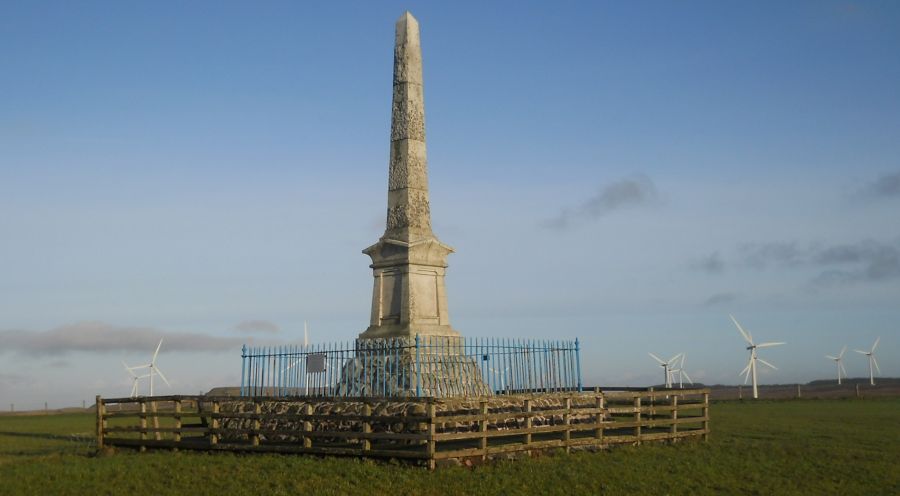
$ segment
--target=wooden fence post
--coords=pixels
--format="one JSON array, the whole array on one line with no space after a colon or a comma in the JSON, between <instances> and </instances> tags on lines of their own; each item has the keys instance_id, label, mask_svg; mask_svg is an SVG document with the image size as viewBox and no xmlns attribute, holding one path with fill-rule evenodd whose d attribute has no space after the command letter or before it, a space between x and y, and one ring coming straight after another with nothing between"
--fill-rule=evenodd
<instances>
[{"instance_id":1,"label":"wooden fence post","mask_svg":"<svg viewBox=\"0 0 900 496\"><path fill-rule=\"evenodd\" d=\"M603 434L603 427L604 415L603 411L604 407L604 398L598 389L596 393L596 406L598 410L595 432L595 437L598 441L597 442L598 445L602 444Z\"/></svg>"},{"instance_id":2,"label":"wooden fence post","mask_svg":"<svg viewBox=\"0 0 900 496\"><path fill-rule=\"evenodd\" d=\"M143 441L147 439L147 409L145 401L142 399L140 399L140 426L141 430L140 435L140 439ZM144 443L141 443L139 449L142 452L146 451L146 447Z\"/></svg>"},{"instance_id":3,"label":"wooden fence post","mask_svg":"<svg viewBox=\"0 0 900 496\"><path fill-rule=\"evenodd\" d=\"M565 452L570 454L571 450L570 444L571 438L571 423L570 425L571 417L570 413L571 409L571 397L566 397L564 402L565 406L564 421L565 429L563 432L563 439L565 447Z\"/></svg>"},{"instance_id":4,"label":"wooden fence post","mask_svg":"<svg viewBox=\"0 0 900 496\"><path fill-rule=\"evenodd\" d=\"M251 423L252 428L251 441L251 446L259 446L260 442L259 433L261 426L261 422L260 418L261 414L261 405L258 400L255 399L253 400L255 417L253 419Z\"/></svg>"},{"instance_id":5,"label":"wooden fence post","mask_svg":"<svg viewBox=\"0 0 900 496\"><path fill-rule=\"evenodd\" d=\"M309 417L305 417L303 424L303 431L307 433L312 432L312 423ZM312 437L307 435L303 437L303 446L306 448L310 448L312 445ZM312 406L310 403L306 403L304 410L304 415L312 415Z\"/></svg>"},{"instance_id":6,"label":"wooden fence post","mask_svg":"<svg viewBox=\"0 0 900 496\"><path fill-rule=\"evenodd\" d=\"M366 403L363 407L363 414L366 418L363 422L363 433L368 434L372 432L371 420L367 417L370 417L372 413L372 409L370 404ZM369 437L365 437L362 441L362 451L369 451L371 448L371 442Z\"/></svg>"},{"instance_id":7,"label":"wooden fence post","mask_svg":"<svg viewBox=\"0 0 900 496\"><path fill-rule=\"evenodd\" d=\"M641 444L641 398L638 393L634 398L634 420L636 424L634 429L636 440L636 444L639 445Z\"/></svg>"},{"instance_id":8,"label":"wooden fence post","mask_svg":"<svg viewBox=\"0 0 900 496\"><path fill-rule=\"evenodd\" d=\"M151 413L153 417L153 421L152 423L155 430L154 435L154 439L158 441L161 440L161 434L158 429L159 429L159 419L157 414L158 412L157 402L152 400L151 405Z\"/></svg>"},{"instance_id":9,"label":"wooden fence post","mask_svg":"<svg viewBox=\"0 0 900 496\"><path fill-rule=\"evenodd\" d=\"M433 402L429 401L427 409L428 421L428 430L427 435L428 439L427 443L427 459L428 467L431 471L435 469L435 463L436 443L435 438L436 430L435 425L436 417L435 406Z\"/></svg>"},{"instance_id":10,"label":"wooden fence post","mask_svg":"<svg viewBox=\"0 0 900 496\"><path fill-rule=\"evenodd\" d=\"M479 424L481 434L480 443L480 448L482 451L482 460L487 460L487 436L486 436L488 424L487 417L488 410L488 406L486 401L481 401L480 404L481 421L480 419Z\"/></svg>"},{"instance_id":11,"label":"wooden fence post","mask_svg":"<svg viewBox=\"0 0 900 496\"><path fill-rule=\"evenodd\" d=\"M104 405L100 395L97 395L95 399L96 403L96 442L98 450L102 450L104 446Z\"/></svg>"},{"instance_id":12,"label":"wooden fence post","mask_svg":"<svg viewBox=\"0 0 900 496\"><path fill-rule=\"evenodd\" d=\"M709 430L709 392L705 391L703 394L703 407L702 411L703 415L703 440L708 442Z\"/></svg>"},{"instance_id":13,"label":"wooden fence post","mask_svg":"<svg viewBox=\"0 0 900 496\"><path fill-rule=\"evenodd\" d=\"M182 419L181 415L182 411L182 400L179 398L174 401L175 416L174 419L175 424L174 439L175 443L180 443L182 439L182 435L181 431L182 427ZM174 449L177 451L177 447Z\"/></svg>"},{"instance_id":14,"label":"wooden fence post","mask_svg":"<svg viewBox=\"0 0 900 496\"><path fill-rule=\"evenodd\" d=\"M532 401L529 397L524 400L524 410L526 414L525 421L525 427L527 432L525 436L525 444L529 446L532 442L532 436L531 431L533 424L532 415L531 417L532 407ZM527 453L531 454L530 449Z\"/></svg>"},{"instance_id":15,"label":"wooden fence post","mask_svg":"<svg viewBox=\"0 0 900 496\"><path fill-rule=\"evenodd\" d=\"M211 446L218 444L219 437L218 432L219 426L220 424L218 416L219 412L219 403L216 399L212 403L212 411L213 415L210 422L210 435L209 437Z\"/></svg>"},{"instance_id":16,"label":"wooden fence post","mask_svg":"<svg viewBox=\"0 0 900 496\"><path fill-rule=\"evenodd\" d=\"M671 417L672 423L670 427L670 434L671 432L673 442L677 441L678 423L677 425L678 415L678 396L673 394L671 407L672 407L671 413Z\"/></svg>"}]
</instances>

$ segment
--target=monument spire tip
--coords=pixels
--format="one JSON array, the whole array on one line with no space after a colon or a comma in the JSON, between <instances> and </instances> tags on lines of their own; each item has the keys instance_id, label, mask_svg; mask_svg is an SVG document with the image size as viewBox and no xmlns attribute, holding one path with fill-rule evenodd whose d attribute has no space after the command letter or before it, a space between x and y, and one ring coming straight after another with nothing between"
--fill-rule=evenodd
<instances>
[{"instance_id":1,"label":"monument spire tip","mask_svg":"<svg viewBox=\"0 0 900 496\"><path fill-rule=\"evenodd\" d=\"M417 19L413 16L409 10L406 10L400 17L397 22L399 23L402 22L410 22L410 21L415 24L419 24L418 23Z\"/></svg>"}]
</instances>

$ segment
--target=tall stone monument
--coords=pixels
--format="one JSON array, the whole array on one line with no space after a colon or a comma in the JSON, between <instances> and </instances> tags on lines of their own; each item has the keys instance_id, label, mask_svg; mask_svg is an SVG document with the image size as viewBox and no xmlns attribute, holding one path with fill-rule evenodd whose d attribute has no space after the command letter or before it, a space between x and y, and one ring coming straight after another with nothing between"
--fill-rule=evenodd
<instances>
[{"instance_id":1,"label":"tall stone monument","mask_svg":"<svg viewBox=\"0 0 900 496\"><path fill-rule=\"evenodd\" d=\"M370 326L360 335L360 339L423 336L457 337L459 333L450 327L445 286L446 258L454 250L439 241L431 230L427 169L421 47L418 21L407 11L397 20L394 53L392 114L386 230L378 242L362 251L371 257L374 281Z\"/></svg>"},{"instance_id":2,"label":"tall stone monument","mask_svg":"<svg viewBox=\"0 0 900 496\"><path fill-rule=\"evenodd\" d=\"M355 357L344 364L338 389L341 396L485 396L491 393L476 359L467 354L465 340L450 326L445 288L446 258L454 250L438 240L431 228L427 173L421 52L418 21L407 11L397 20L394 53L392 114L386 230L378 242L362 251L371 257L374 281L370 326L357 339Z\"/></svg>"}]
</instances>

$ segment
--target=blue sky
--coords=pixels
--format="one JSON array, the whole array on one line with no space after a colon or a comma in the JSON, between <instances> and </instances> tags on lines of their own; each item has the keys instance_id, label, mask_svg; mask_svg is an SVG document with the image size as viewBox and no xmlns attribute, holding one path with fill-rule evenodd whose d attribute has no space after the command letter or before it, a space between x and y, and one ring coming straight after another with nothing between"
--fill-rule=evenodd
<instances>
[{"instance_id":1,"label":"blue sky","mask_svg":"<svg viewBox=\"0 0 900 496\"><path fill-rule=\"evenodd\" d=\"M447 280L451 321L466 336L581 337L589 384L645 385L659 381L648 354L688 353L687 371L705 383L736 383L745 358L742 342L727 316L731 312L758 338L790 343L762 355L780 367L762 382L793 382L832 377L832 364L822 357L846 346L863 349L882 335L878 356L884 376L900 376L900 62L900 7L894 2L697 2L474 2L236 3L8 2L0 11L0 401L26 407L75 404L96 394L125 395L130 387L119 360L144 361L160 336L168 337L159 361L178 392L191 393L238 380L241 341L297 342L308 319L314 341L349 340L367 326L372 274L362 250L384 230L394 20L408 8L421 22L433 224L437 236L454 248ZM865 374L863 357L847 356L851 377Z\"/></svg>"}]
</instances>

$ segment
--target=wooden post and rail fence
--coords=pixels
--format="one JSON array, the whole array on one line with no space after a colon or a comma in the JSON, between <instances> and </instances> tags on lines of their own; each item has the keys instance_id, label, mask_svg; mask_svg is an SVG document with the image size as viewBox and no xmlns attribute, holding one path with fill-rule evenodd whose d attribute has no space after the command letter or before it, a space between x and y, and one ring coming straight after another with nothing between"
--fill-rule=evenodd
<instances>
[{"instance_id":1,"label":"wooden post and rail fence","mask_svg":"<svg viewBox=\"0 0 900 496\"><path fill-rule=\"evenodd\" d=\"M136 449L178 449L276 452L406 459L420 462L432 468L443 459L485 460L500 454L549 450L600 449L619 444L638 444L654 441L675 441L686 438L707 439L709 432L709 389L664 390L567 392L531 395L526 394L467 399L455 403L433 398L371 398L345 399L323 398L168 396L105 399L96 397L97 447L128 447ZM388 415L372 407L387 402L416 406L400 415ZM241 411L232 411L235 404L242 404ZM278 404L278 413L267 407ZM352 403L362 408L347 408Z\"/></svg>"}]
</instances>

